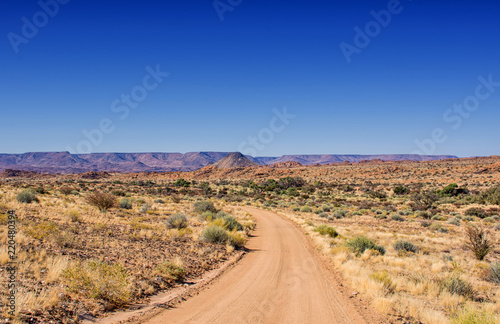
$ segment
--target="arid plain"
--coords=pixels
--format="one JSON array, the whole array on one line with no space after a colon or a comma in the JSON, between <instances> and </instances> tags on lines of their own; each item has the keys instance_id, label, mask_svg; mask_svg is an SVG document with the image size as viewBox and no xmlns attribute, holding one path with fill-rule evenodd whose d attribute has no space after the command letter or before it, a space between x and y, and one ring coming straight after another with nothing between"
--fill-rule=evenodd
<instances>
[{"instance_id":1,"label":"arid plain","mask_svg":"<svg viewBox=\"0 0 500 324\"><path fill-rule=\"evenodd\" d=\"M326 165L303 166L295 162L282 162L268 166L238 167L238 161L227 161L190 172L140 173L117 173L93 172L81 174L51 175L5 169L0 176L0 267L2 287L8 282L8 211L15 210L17 273L16 314L12 317L4 305L1 318L32 323L102 321L119 311L151 305L154 296L195 286L201 277L222 267L223 271L207 285L166 303L155 305L148 311L134 317L133 321L168 322L169 318L182 322L233 322L422 323L498 323L500 311L500 157L491 157L419 162L397 162L367 161ZM218 313L216 308L201 309L213 296L234 313ZM8 290L1 289L1 302L7 304ZM263 289L278 286L276 295ZM222 287L235 287L231 296Z\"/></svg>"}]
</instances>

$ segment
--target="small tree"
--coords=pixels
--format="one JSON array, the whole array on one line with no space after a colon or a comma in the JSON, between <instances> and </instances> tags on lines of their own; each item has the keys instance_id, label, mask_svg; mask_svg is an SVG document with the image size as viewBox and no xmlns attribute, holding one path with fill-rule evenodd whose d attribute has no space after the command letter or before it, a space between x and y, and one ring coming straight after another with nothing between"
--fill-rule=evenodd
<instances>
[{"instance_id":1,"label":"small tree","mask_svg":"<svg viewBox=\"0 0 500 324\"><path fill-rule=\"evenodd\" d=\"M492 245L491 241L488 239L487 234L483 228L479 228L472 225L466 226L466 237L467 239L465 243L465 247L471 250L474 254L477 260L484 260L487 254L491 251Z\"/></svg>"},{"instance_id":2,"label":"small tree","mask_svg":"<svg viewBox=\"0 0 500 324\"><path fill-rule=\"evenodd\" d=\"M431 208L436 201L438 201L439 197L437 194L431 191L425 191L427 192L419 193L417 194L412 197L412 201L415 203L417 208L421 210L427 210Z\"/></svg>"},{"instance_id":3,"label":"small tree","mask_svg":"<svg viewBox=\"0 0 500 324\"><path fill-rule=\"evenodd\" d=\"M101 212L105 212L109 209L115 206L116 202L115 197L114 195L97 191L96 192L89 194L85 199L85 201L89 204L98 208Z\"/></svg>"}]
</instances>

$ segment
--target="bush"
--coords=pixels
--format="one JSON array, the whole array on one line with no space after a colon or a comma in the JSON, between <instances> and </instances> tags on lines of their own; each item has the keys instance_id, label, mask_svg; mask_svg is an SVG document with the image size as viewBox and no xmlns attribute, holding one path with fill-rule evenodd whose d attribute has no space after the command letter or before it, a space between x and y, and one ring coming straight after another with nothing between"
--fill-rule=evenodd
<instances>
[{"instance_id":1,"label":"bush","mask_svg":"<svg viewBox=\"0 0 500 324\"><path fill-rule=\"evenodd\" d=\"M115 196L111 194L110 194L97 191L95 192L90 194L86 196L85 201L89 204L93 206L98 208L101 212L106 212L106 210L111 208L115 206L116 201L115 200Z\"/></svg>"},{"instance_id":2,"label":"bush","mask_svg":"<svg viewBox=\"0 0 500 324\"><path fill-rule=\"evenodd\" d=\"M71 194L73 190L73 188L66 186L61 186L59 190L62 194L67 195Z\"/></svg>"},{"instance_id":3,"label":"bush","mask_svg":"<svg viewBox=\"0 0 500 324\"><path fill-rule=\"evenodd\" d=\"M336 209L333 213L332 217L339 219L343 218L347 216L348 212L347 210L340 209Z\"/></svg>"},{"instance_id":4,"label":"bush","mask_svg":"<svg viewBox=\"0 0 500 324\"><path fill-rule=\"evenodd\" d=\"M128 277L124 268L120 264L111 265L98 261L87 261L70 267L63 272L63 279L67 284L70 291L80 294L86 297L104 301L114 306L120 306L125 304L130 300L131 292Z\"/></svg>"},{"instance_id":5,"label":"bush","mask_svg":"<svg viewBox=\"0 0 500 324\"><path fill-rule=\"evenodd\" d=\"M308 206L304 206L300 208L300 211L303 212L312 212L312 209Z\"/></svg>"},{"instance_id":6,"label":"bush","mask_svg":"<svg viewBox=\"0 0 500 324\"><path fill-rule=\"evenodd\" d=\"M469 306L464 308L457 313L455 315L452 319L451 324L498 324L498 318L494 314L489 312L485 310L477 309L471 306Z\"/></svg>"},{"instance_id":7,"label":"bush","mask_svg":"<svg viewBox=\"0 0 500 324\"><path fill-rule=\"evenodd\" d=\"M435 230L441 233L448 233L448 229L442 226L441 224L437 223L432 223L429 228L433 230Z\"/></svg>"},{"instance_id":8,"label":"bush","mask_svg":"<svg viewBox=\"0 0 500 324\"><path fill-rule=\"evenodd\" d=\"M427 210L433 207L434 203L439 200L439 196L435 193L431 191L426 191L426 192L415 194L411 199L415 204L417 209L423 210Z\"/></svg>"},{"instance_id":9,"label":"bush","mask_svg":"<svg viewBox=\"0 0 500 324\"><path fill-rule=\"evenodd\" d=\"M216 209L213 204L212 202L206 201L197 201L199 202L195 202L194 207L195 212L201 214L207 211L209 211L213 213L216 213Z\"/></svg>"},{"instance_id":10,"label":"bush","mask_svg":"<svg viewBox=\"0 0 500 324\"><path fill-rule=\"evenodd\" d=\"M481 218L486 218L487 216L486 212L483 209L474 207L466 210L464 214L467 216L473 216Z\"/></svg>"},{"instance_id":11,"label":"bush","mask_svg":"<svg viewBox=\"0 0 500 324\"><path fill-rule=\"evenodd\" d=\"M394 194L397 195L404 195L409 193L410 191L410 189L408 187L400 185L397 185L393 190Z\"/></svg>"},{"instance_id":12,"label":"bush","mask_svg":"<svg viewBox=\"0 0 500 324\"><path fill-rule=\"evenodd\" d=\"M466 248L467 248L473 252L477 260L483 260L486 256L492 249L492 242L488 238L486 233L484 229L470 225L466 227L466 236L467 240L465 244Z\"/></svg>"},{"instance_id":13,"label":"bush","mask_svg":"<svg viewBox=\"0 0 500 324\"><path fill-rule=\"evenodd\" d=\"M23 190L17 194L16 198L18 202L25 203L38 202L38 197L37 199L36 194L33 190L29 189L30 190Z\"/></svg>"},{"instance_id":14,"label":"bush","mask_svg":"<svg viewBox=\"0 0 500 324\"><path fill-rule=\"evenodd\" d=\"M417 217L420 217L424 219L430 219L432 218L432 214L430 212L424 211L420 211L417 213Z\"/></svg>"},{"instance_id":15,"label":"bush","mask_svg":"<svg viewBox=\"0 0 500 324\"><path fill-rule=\"evenodd\" d=\"M391 294L395 292L396 286L392 281L387 272L383 271L384 272L376 272L371 275L370 278L375 281L383 284L383 287L385 294Z\"/></svg>"},{"instance_id":16,"label":"bush","mask_svg":"<svg viewBox=\"0 0 500 324\"><path fill-rule=\"evenodd\" d=\"M500 185L495 185L497 186L494 186L482 193L480 197L481 197L482 202L496 205L500 205Z\"/></svg>"},{"instance_id":17,"label":"bush","mask_svg":"<svg viewBox=\"0 0 500 324\"><path fill-rule=\"evenodd\" d=\"M489 280L497 284L500 284L500 262L496 261L498 262L495 262L491 263L490 268Z\"/></svg>"},{"instance_id":18,"label":"bush","mask_svg":"<svg viewBox=\"0 0 500 324\"><path fill-rule=\"evenodd\" d=\"M119 207L122 209L132 209L132 204L130 200L126 198L122 198L119 203Z\"/></svg>"},{"instance_id":19,"label":"bush","mask_svg":"<svg viewBox=\"0 0 500 324\"><path fill-rule=\"evenodd\" d=\"M332 207L332 206L328 204L325 204L321 207L322 211L326 212L330 212Z\"/></svg>"},{"instance_id":20,"label":"bush","mask_svg":"<svg viewBox=\"0 0 500 324\"><path fill-rule=\"evenodd\" d=\"M334 228L330 226L326 225L322 224L324 225L320 225L313 230L321 235L327 235L333 238L337 237L338 235L338 234Z\"/></svg>"},{"instance_id":21,"label":"bush","mask_svg":"<svg viewBox=\"0 0 500 324\"><path fill-rule=\"evenodd\" d=\"M151 206L149 204L145 203L141 206L140 211L142 213L147 213L151 208Z\"/></svg>"},{"instance_id":22,"label":"bush","mask_svg":"<svg viewBox=\"0 0 500 324\"><path fill-rule=\"evenodd\" d=\"M221 213L223 214L219 216L219 212L217 215L217 218L224 220L225 225L225 228L231 231L235 230L239 231L243 230L243 226L237 221L235 217L229 214Z\"/></svg>"},{"instance_id":23,"label":"bush","mask_svg":"<svg viewBox=\"0 0 500 324\"><path fill-rule=\"evenodd\" d=\"M228 235L226 231L223 227L216 225L212 225L203 229L202 234L201 232L201 237L203 241L211 243L220 243L218 244L225 243L228 239Z\"/></svg>"},{"instance_id":24,"label":"bush","mask_svg":"<svg viewBox=\"0 0 500 324\"><path fill-rule=\"evenodd\" d=\"M441 283L441 288L449 292L449 293L462 296L468 299L472 299L475 297L476 293L471 284L463 280L456 274L452 274L452 275L445 279Z\"/></svg>"},{"instance_id":25,"label":"bush","mask_svg":"<svg viewBox=\"0 0 500 324\"><path fill-rule=\"evenodd\" d=\"M167 279L175 281L182 281L185 275L186 271L182 264L168 261L165 261L156 267L156 273L157 273L161 276Z\"/></svg>"},{"instance_id":26,"label":"bush","mask_svg":"<svg viewBox=\"0 0 500 324\"><path fill-rule=\"evenodd\" d=\"M469 192L467 188L463 187L462 188L457 185L458 184L453 183L448 185L441 190L437 191L443 196L449 196L447 197L457 196L463 194L468 194Z\"/></svg>"},{"instance_id":27,"label":"bush","mask_svg":"<svg viewBox=\"0 0 500 324\"><path fill-rule=\"evenodd\" d=\"M458 218L454 217L450 219L446 222L449 224L455 225L456 226L460 226L460 220Z\"/></svg>"},{"instance_id":28,"label":"bush","mask_svg":"<svg viewBox=\"0 0 500 324\"><path fill-rule=\"evenodd\" d=\"M403 251L407 252L416 253L419 251L419 248L409 241L399 240L394 244L394 249L399 252L399 251Z\"/></svg>"},{"instance_id":29,"label":"bush","mask_svg":"<svg viewBox=\"0 0 500 324\"><path fill-rule=\"evenodd\" d=\"M387 198L387 194L386 194L382 191L369 191L366 193L370 196L368 197L374 198L383 199Z\"/></svg>"},{"instance_id":30,"label":"bush","mask_svg":"<svg viewBox=\"0 0 500 324\"><path fill-rule=\"evenodd\" d=\"M179 229L186 228L188 225L187 219L186 215L182 214L174 214L167 219L166 223L168 228L174 228Z\"/></svg>"},{"instance_id":31,"label":"bush","mask_svg":"<svg viewBox=\"0 0 500 324\"><path fill-rule=\"evenodd\" d=\"M357 255L361 255L366 250L370 249L375 250L379 252L383 255L385 254L385 248L374 243L374 242L367 238L363 236L358 236L356 237L351 239L345 242L345 246L347 247L353 252Z\"/></svg>"},{"instance_id":32,"label":"bush","mask_svg":"<svg viewBox=\"0 0 500 324\"><path fill-rule=\"evenodd\" d=\"M227 240L229 244L235 247L243 247L246 243L246 239L244 235L235 231L227 233L228 237Z\"/></svg>"},{"instance_id":33,"label":"bush","mask_svg":"<svg viewBox=\"0 0 500 324\"><path fill-rule=\"evenodd\" d=\"M393 214L392 216L391 214L391 219L395 221L398 221L403 222L405 219L401 216L398 214Z\"/></svg>"}]
</instances>

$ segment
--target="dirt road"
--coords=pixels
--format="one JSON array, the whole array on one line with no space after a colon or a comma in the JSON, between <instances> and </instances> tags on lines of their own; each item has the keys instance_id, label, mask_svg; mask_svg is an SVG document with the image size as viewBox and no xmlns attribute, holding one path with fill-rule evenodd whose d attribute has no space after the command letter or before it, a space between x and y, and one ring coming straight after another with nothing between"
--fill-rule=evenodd
<instances>
[{"instance_id":1,"label":"dirt road","mask_svg":"<svg viewBox=\"0 0 500 324\"><path fill-rule=\"evenodd\" d=\"M349 299L336 292L331 283L329 278L309 249L304 234L290 222L271 212L247 207L242 209L246 209L257 219L257 227L248 243L249 252L239 263L224 274L211 286L201 291L199 295L192 297L175 308L167 309L149 320L145 323L321 323L367 323Z\"/></svg>"}]
</instances>

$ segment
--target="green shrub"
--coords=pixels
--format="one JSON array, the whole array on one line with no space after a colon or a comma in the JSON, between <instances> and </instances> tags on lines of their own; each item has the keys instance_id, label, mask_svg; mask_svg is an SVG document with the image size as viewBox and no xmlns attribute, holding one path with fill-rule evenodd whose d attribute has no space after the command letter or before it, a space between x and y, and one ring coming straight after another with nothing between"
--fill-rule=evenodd
<instances>
[{"instance_id":1,"label":"green shrub","mask_svg":"<svg viewBox=\"0 0 500 324\"><path fill-rule=\"evenodd\" d=\"M338 235L338 234L334 228L330 226L326 225L322 224L324 225L320 225L313 230L321 235L327 235L333 238L337 237Z\"/></svg>"},{"instance_id":2,"label":"green shrub","mask_svg":"<svg viewBox=\"0 0 500 324\"><path fill-rule=\"evenodd\" d=\"M447 291L452 294L460 295L468 299L472 299L476 296L476 292L473 288L471 284L463 280L456 274L452 274L441 282L441 288Z\"/></svg>"},{"instance_id":3,"label":"green shrub","mask_svg":"<svg viewBox=\"0 0 500 324\"><path fill-rule=\"evenodd\" d=\"M227 214L223 213L220 217L218 212L217 217L218 218L223 219L225 224L224 227L230 231L236 230L239 231L243 230L243 226L237 221L235 217L229 214Z\"/></svg>"},{"instance_id":4,"label":"green shrub","mask_svg":"<svg viewBox=\"0 0 500 324\"><path fill-rule=\"evenodd\" d=\"M394 187L393 192L397 195L404 195L409 193L410 191L410 189L408 187L400 185Z\"/></svg>"},{"instance_id":5,"label":"green shrub","mask_svg":"<svg viewBox=\"0 0 500 324\"><path fill-rule=\"evenodd\" d=\"M498 324L500 319L493 314L487 311L474 308L475 307L468 306L459 311L460 312L455 313L452 319L451 324Z\"/></svg>"},{"instance_id":6,"label":"green shrub","mask_svg":"<svg viewBox=\"0 0 500 324\"><path fill-rule=\"evenodd\" d=\"M460 220L458 218L454 217L452 218L451 218L446 222L449 224L451 224L456 226L460 226Z\"/></svg>"},{"instance_id":7,"label":"green shrub","mask_svg":"<svg viewBox=\"0 0 500 324\"><path fill-rule=\"evenodd\" d=\"M185 275L186 271L184 267L180 264L168 261L165 261L157 266L156 268L156 272L161 276L167 279L175 281L182 281Z\"/></svg>"},{"instance_id":8,"label":"green shrub","mask_svg":"<svg viewBox=\"0 0 500 324\"><path fill-rule=\"evenodd\" d=\"M366 193L370 196L368 197L374 198L383 199L387 198L387 194L386 194L382 191L369 191Z\"/></svg>"},{"instance_id":9,"label":"green shrub","mask_svg":"<svg viewBox=\"0 0 500 324\"><path fill-rule=\"evenodd\" d=\"M465 244L466 247L473 252L477 260L483 260L486 256L491 250L493 246L492 243L487 236L486 232L483 228L479 228L475 226L470 225L466 227L466 238L467 240Z\"/></svg>"},{"instance_id":10,"label":"green shrub","mask_svg":"<svg viewBox=\"0 0 500 324\"><path fill-rule=\"evenodd\" d=\"M407 252L416 253L419 251L419 248L409 241L399 240L394 244L394 249L399 252L399 251L403 251Z\"/></svg>"},{"instance_id":11,"label":"green shrub","mask_svg":"<svg viewBox=\"0 0 500 324\"><path fill-rule=\"evenodd\" d=\"M405 219L401 216L398 214L392 214L391 217L392 220L397 221L403 222Z\"/></svg>"},{"instance_id":12,"label":"green shrub","mask_svg":"<svg viewBox=\"0 0 500 324\"><path fill-rule=\"evenodd\" d=\"M87 261L74 265L63 271L63 279L66 283L70 291L75 292L89 298L104 301L114 306L120 306L129 302L131 295L129 280L125 270L120 264L109 265L100 261Z\"/></svg>"},{"instance_id":13,"label":"green shrub","mask_svg":"<svg viewBox=\"0 0 500 324\"><path fill-rule=\"evenodd\" d=\"M227 233L228 237L228 243L233 246L236 247L242 247L246 244L246 240L245 236L241 233L234 231Z\"/></svg>"},{"instance_id":14,"label":"green shrub","mask_svg":"<svg viewBox=\"0 0 500 324\"><path fill-rule=\"evenodd\" d=\"M375 244L374 242L367 238L363 236L357 236L345 242L345 246L347 247L353 252L357 255L361 255L366 250L370 249L375 250L381 253L382 255L385 254L385 248L382 246Z\"/></svg>"},{"instance_id":15,"label":"green shrub","mask_svg":"<svg viewBox=\"0 0 500 324\"><path fill-rule=\"evenodd\" d=\"M481 202L497 205L500 205L500 185L496 185L487 190L480 195Z\"/></svg>"},{"instance_id":16,"label":"green shrub","mask_svg":"<svg viewBox=\"0 0 500 324\"><path fill-rule=\"evenodd\" d=\"M297 212L301 210L300 209L299 207L293 207L292 210L293 211Z\"/></svg>"},{"instance_id":17,"label":"green shrub","mask_svg":"<svg viewBox=\"0 0 500 324\"><path fill-rule=\"evenodd\" d=\"M130 200L126 198L122 198L119 203L119 207L122 209L132 209L132 204Z\"/></svg>"},{"instance_id":18,"label":"green shrub","mask_svg":"<svg viewBox=\"0 0 500 324\"><path fill-rule=\"evenodd\" d=\"M343 218L347 216L348 212L347 210L340 209L336 209L333 213L332 217L339 219Z\"/></svg>"},{"instance_id":19,"label":"green shrub","mask_svg":"<svg viewBox=\"0 0 500 324\"><path fill-rule=\"evenodd\" d=\"M424 211L418 211L416 215L418 216L416 217L420 217L424 219L430 219L432 218L432 214L430 212Z\"/></svg>"},{"instance_id":20,"label":"green shrub","mask_svg":"<svg viewBox=\"0 0 500 324\"><path fill-rule=\"evenodd\" d=\"M489 280L497 284L500 284L500 262L498 261L496 262L491 263L490 267Z\"/></svg>"},{"instance_id":21,"label":"green shrub","mask_svg":"<svg viewBox=\"0 0 500 324\"><path fill-rule=\"evenodd\" d=\"M174 186L181 187L189 187L191 184L191 182L185 180L185 179L182 178L180 179L175 182L174 181Z\"/></svg>"},{"instance_id":22,"label":"green shrub","mask_svg":"<svg viewBox=\"0 0 500 324\"><path fill-rule=\"evenodd\" d=\"M448 233L448 229L442 226L441 224L437 223L433 223L428 227L431 229L437 231L441 233Z\"/></svg>"},{"instance_id":23,"label":"green shrub","mask_svg":"<svg viewBox=\"0 0 500 324\"><path fill-rule=\"evenodd\" d=\"M469 192L467 188L463 187L459 187L457 184L453 183L448 185L441 190L437 191L440 195L449 197L456 196L463 194L468 194Z\"/></svg>"},{"instance_id":24,"label":"green shrub","mask_svg":"<svg viewBox=\"0 0 500 324\"><path fill-rule=\"evenodd\" d=\"M33 190L29 189L26 189L28 190L23 190L16 195L16 198L18 202L25 203L37 202L39 201L37 197L36 198L36 194Z\"/></svg>"},{"instance_id":25,"label":"green shrub","mask_svg":"<svg viewBox=\"0 0 500 324\"><path fill-rule=\"evenodd\" d=\"M322 211L326 212L330 212L332 208L332 206L328 204L325 204L321 207Z\"/></svg>"},{"instance_id":26,"label":"green shrub","mask_svg":"<svg viewBox=\"0 0 500 324\"><path fill-rule=\"evenodd\" d=\"M227 232L223 227L216 225L212 225L203 229L202 234L201 232L201 237L203 241L211 243L224 243L228 240L228 236Z\"/></svg>"},{"instance_id":27,"label":"green shrub","mask_svg":"<svg viewBox=\"0 0 500 324\"><path fill-rule=\"evenodd\" d=\"M194 207L195 212L201 214L208 211L214 213L216 213L216 209L213 204L212 202L208 201L197 201L199 202L195 202Z\"/></svg>"},{"instance_id":28,"label":"green shrub","mask_svg":"<svg viewBox=\"0 0 500 324\"><path fill-rule=\"evenodd\" d=\"M304 206L300 208L300 211L303 212L312 212L312 209L308 206Z\"/></svg>"},{"instance_id":29,"label":"green shrub","mask_svg":"<svg viewBox=\"0 0 500 324\"><path fill-rule=\"evenodd\" d=\"M384 272L376 272L371 275L370 274L370 278L377 282L382 283L385 294L391 294L395 292L396 286L393 282L391 278L389 276L387 272L383 271Z\"/></svg>"},{"instance_id":30,"label":"green shrub","mask_svg":"<svg viewBox=\"0 0 500 324\"><path fill-rule=\"evenodd\" d=\"M179 229L186 228L188 225L187 219L186 215L182 214L174 214L167 219L166 224L168 228L174 228Z\"/></svg>"},{"instance_id":31,"label":"green shrub","mask_svg":"<svg viewBox=\"0 0 500 324\"><path fill-rule=\"evenodd\" d=\"M426 192L418 193L412 196L411 200L415 203L416 208L422 210L427 210L433 207L434 203L439 200L439 197L435 192L431 191L424 191Z\"/></svg>"},{"instance_id":32,"label":"green shrub","mask_svg":"<svg viewBox=\"0 0 500 324\"><path fill-rule=\"evenodd\" d=\"M487 216L486 212L483 209L474 207L466 210L464 214L467 216L473 216L481 218L486 218Z\"/></svg>"},{"instance_id":33,"label":"green shrub","mask_svg":"<svg viewBox=\"0 0 500 324\"><path fill-rule=\"evenodd\" d=\"M142 213L147 213L151 208L151 206L147 203L145 203L141 206L140 211Z\"/></svg>"}]
</instances>

